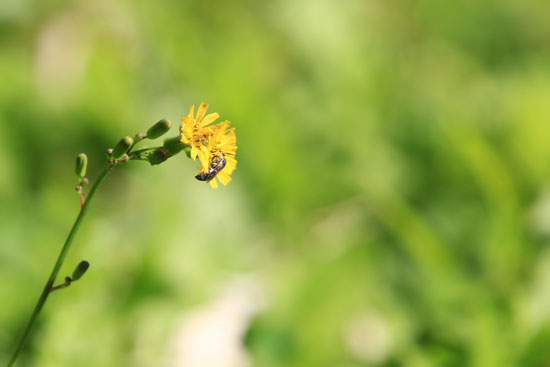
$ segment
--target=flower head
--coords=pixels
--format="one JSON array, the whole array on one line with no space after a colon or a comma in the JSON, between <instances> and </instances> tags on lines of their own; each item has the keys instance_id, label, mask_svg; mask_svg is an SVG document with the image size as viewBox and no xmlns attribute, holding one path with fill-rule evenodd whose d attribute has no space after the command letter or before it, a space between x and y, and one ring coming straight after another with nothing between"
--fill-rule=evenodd
<instances>
[{"instance_id":1,"label":"flower head","mask_svg":"<svg viewBox=\"0 0 550 367\"><path fill-rule=\"evenodd\" d=\"M191 107L188 115L182 118L182 125L180 129L180 138L181 142L190 146L191 148L191 157L194 161L198 156L202 165L207 165L209 160L208 154L209 154L204 143L207 142L209 136L213 135L213 129L207 126L219 118L219 113L211 113L206 116L206 112L209 106L206 102L202 102L199 107L196 116L194 114L194 105Z\"/></svg>"},{"instance_id":2,"label":"flower head","mask_svg":"<svg viewBox=\"0 0 550 367\"><path fill-rule=\"evenodd\" d=\"M190 157L194 160L198 157L201 163L201 168L196 178L199 180L209 182L213 188L218 188L217 178L223 185L227 185L231 180L230 174L235 170L236 166L235 154L237 149L235 132L235 128L229 128L231 122L225 121L210 126L220 115L216 113L212 113L205 116L209 104L202 102L198 110L196 116L194 116L194 106L191 107L188 115L182 118L182 125L180 129L180 141L185 144L191 147Z\"/></svg>"},{"instance_id":3,"label":"flower head","mask_svg":"<svg viewBox=\"0 0 550 367\"><path fill-rule=\"evenodd\" d=\"M218 188L217 178L225 187L231 180L230 174L236 169L237 162L235 158L235 154L237 149L235 132L234 128L229 129L230 123L228 120L212 126L213 134L208 140L207 149L209 153L209 165L202 165L199 175L203 175L213 188Z\"/></svg>"}]
</instances>

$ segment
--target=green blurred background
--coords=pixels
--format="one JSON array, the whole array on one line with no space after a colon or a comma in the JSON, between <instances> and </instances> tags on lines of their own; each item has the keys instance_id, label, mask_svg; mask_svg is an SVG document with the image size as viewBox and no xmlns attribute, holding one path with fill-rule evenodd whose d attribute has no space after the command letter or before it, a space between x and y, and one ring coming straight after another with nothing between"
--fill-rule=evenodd
<instances>
[{"instance_id":1,"label":"green blurred background","mask_svg":"<svg viewBox=\"0 0 550 367\"><path fill-rule=\"evenodd\" d=\"M206 101L237 129L239 163L231 184L216 191L194 179L198 166L182 154L155 168L139 161L116 169L101 188L60 275L68 275L81 258L92 264L84 279L49 299L19 364L23 366L154 366L295 367L550 366L550 3L546 0L514 1L360 0L134 1L1 0L0 15L0 361L7 360L41 290L78 209L73 169L76 154L86 152L90 158L89 175L92 179L102 170L105 149L113 146L120 137L142 132L163 116L177 123L191 105Z\"/></svg>"}]
</instances>

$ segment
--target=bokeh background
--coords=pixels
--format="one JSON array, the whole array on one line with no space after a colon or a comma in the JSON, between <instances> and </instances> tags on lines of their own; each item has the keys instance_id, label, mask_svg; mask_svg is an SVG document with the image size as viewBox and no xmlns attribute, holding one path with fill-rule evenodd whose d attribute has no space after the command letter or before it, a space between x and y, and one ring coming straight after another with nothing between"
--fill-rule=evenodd
<instances>
[{"instance_id":1,"label":"bokeh background","mask_svg":"<svg viewBox=\"0 0 550 367\"><path fill-rule=\"evenodd\" d=\"M123 136L143 132L160 117L173 120L175 127L191 105L206 101L237 129L239 162L230 185L216 190L194 179L198 166L182 154L157 167L140 161L116 169L101 188L60 275L68 275L81 258L92 264L84 279L49 299L20 362L19 366L351 367L496 366L550 367L550 2L543 0L518 1L302 0L246 1L1 0L0 9L0 362L8 359L79 208L75 187L74 156L83 151L90 157L89 176L93 179L104 165L104 151Z\"/></svg>"}]
</instances>

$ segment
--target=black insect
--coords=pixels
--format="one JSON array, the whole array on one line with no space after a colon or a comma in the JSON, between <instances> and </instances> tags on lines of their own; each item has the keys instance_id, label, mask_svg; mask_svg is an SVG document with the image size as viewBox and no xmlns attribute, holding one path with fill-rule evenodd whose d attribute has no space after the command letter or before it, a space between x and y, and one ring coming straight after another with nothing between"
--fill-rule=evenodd
<instances>
[{"instance_id":1,"label":"black insect","mask_svg":"<svg viewBox=\"0 0 550 367\"><path fill-rule=\"evenodd\" d=\"M207 172L201 172L195 176L196 180L209 182L225 167L226 163L225 154L220 150L221 155L217 155L213 156L210 160L210 164Z\"/></svg>"}]
</instances>

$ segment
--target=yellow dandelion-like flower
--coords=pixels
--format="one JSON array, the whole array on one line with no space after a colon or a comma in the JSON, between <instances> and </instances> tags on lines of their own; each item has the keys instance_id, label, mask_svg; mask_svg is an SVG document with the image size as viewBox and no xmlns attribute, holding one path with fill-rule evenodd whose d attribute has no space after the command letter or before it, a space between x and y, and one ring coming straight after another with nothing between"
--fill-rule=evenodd
<instances>
[{"instance_id":1,"label":"yellow dandelion-like flower","mask_svg":"<svg viewBox=\"0 0 550 367\"><path fill-rule=\"evenodd\" d=\"M194 161L198 156L203 166L207 166L209 163L209 152L205 144L210 136L212 136L214 132L213 127L206 127L220 117L218 113L211 113L206 116L206 112L209 106L206 102L202 102L199 107L195 117L194 110L194 105L191 107L188 115L182 118L182 124L180 130L180 141L185 144L191 146L190 156Z\"/></svg>"},{"instance_id":2,"label":"yellow dandelion-like flower","mask_svg":"<svg viewBox=\"0 0 550 367\"><path fill-rule=\"evenodd\" d=\"M235 156L237 148L236 143L236 137L234 128L229 129L230 121L224 121L211 127L213 134L209 138L206 147L208 152L209 160L207 165L203 164L197 177L199 180L208 181L213 188L218 188L217 178L225 187L231 180L230 174L236 169L237 162Z\"/></svg>"}]
</instances>

